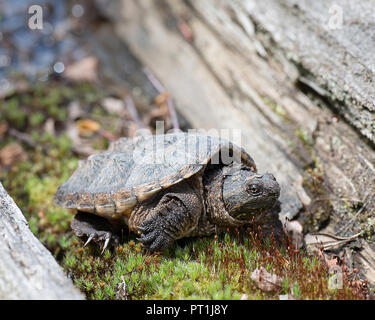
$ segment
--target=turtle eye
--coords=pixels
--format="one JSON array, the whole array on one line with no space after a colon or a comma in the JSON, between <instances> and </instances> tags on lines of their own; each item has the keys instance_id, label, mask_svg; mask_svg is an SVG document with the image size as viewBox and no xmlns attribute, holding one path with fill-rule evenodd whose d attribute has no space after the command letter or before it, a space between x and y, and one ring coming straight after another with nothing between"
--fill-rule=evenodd
<instances>
[{"instance_id":1,"label":"turtle eye","mask_svg":"<svg viewBox=\"0 0 375 320\"><path fill-rule=\"evenodd\" d=\"M261 190L259 186L255 184L251 184L248 188L250 193L253 195L259 195L261 192Z\"/></svg>"}]
</instances>

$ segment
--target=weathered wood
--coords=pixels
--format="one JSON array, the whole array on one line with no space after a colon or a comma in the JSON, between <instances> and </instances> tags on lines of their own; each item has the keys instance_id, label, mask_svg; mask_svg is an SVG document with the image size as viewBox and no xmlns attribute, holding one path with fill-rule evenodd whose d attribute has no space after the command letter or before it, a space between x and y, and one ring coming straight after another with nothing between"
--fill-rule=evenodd
<instances>
[{"instance_id":1,"label":"weathered wood","mask_svg":"<svg viewBox=\"0 0 375 320\"><path fill-rule=\"evenodd\" d=\"M249 15L254 24L264 29L257 34L265 32L264 36L269 37L266 42L263 36L263 43L268 43L267 48L275 47L299 67L303 81L312 86L313 89L329 98L340 113L367 138L375 143L375 92L374 88L375 64L374 26L375 4L373 0L356 1L346 0L267 0L263 1L245 0L237 2L243 15ZM200 1L192 1L198 5Z\"/></svg>"},{"instance_id":2,"label":"weathered wood","mask_svg":"<svg viewBox=\"0 0 375 320\"><path fill-rule=\"evenodd\" d=\"M329 4L318 6L316 2L276 1L231 1L227 0L147 1L98 1L102 11L113 21L115 42L122 40L140 60L152 70L175 99L177 109L194 128L238 129L242 131L242 145L253 156L261 171L269 170L274 173L281 185L282 216L297 217L304 222L305 230L320 229L326 218L330 218L326 230L337 232L350 221L349 226L342 235L350 235L366 229L372 237L373 229L367 218L373 219L375 178L375 152L360 135L373 139L370 133L373 120L371 81L359 71L362 65L371 70L371 57L365 52L352 53L353 48L348 39L344 41L345 31L329 32L316 23L327 18L321 16ZM355 264L366 264L361 257L374 255L372 241L359 240L351 260ZM347 34L352 37L355 28L359 26L362 38L370 35L362 22L357 22ZM347 208L366 201L366 207L359 216ZM367 263L363 273L375 283L374 267ZM341 57L349 55L351 60L348 66L342 60L332 61L336 48ZM350 125L333 112L335 107L350 123ZM296 14L296 10L303 10L303 15ZM359 14L357 8L352 14ZM187 37L186 28L191 36Z\"/></svg>"},{"instance_id":3,"label":"weathered wood","mask_svg":"<svg viewBox=\"0 0 375 320\"><path fill-rule=\"evenodd\" d=\"M283 212L291 217L295 216L302 207L302 203L296 193L285 187L293 183L303 196L307 197L301 187L302 178L295 166L292 162L288 161L280 148L271 142L274 138L272 133L273 127L261 113L249 100L246 105L236 106L240 101L240 97L234 97L234 102L218 81L215 76L207 67L206 64L190 45L174 30L170 30L157 15L152 14L154 4L148 1L136 3L130 1L121 12L130 16L123 19L130 23L119 24L118 34L124 35L136 55L148 65L173 95L177 102L179 111L183 116L194 128L205 129L238 129L242 131L241 141L243 146L253 156L261 172L267 170L275 173L282 186ZM138 6L149 6L147 11L137 11ZM145 36L151 32L155 34L155 38ZM138 49L145 45L147 50ZM247 117L246 113L252 113L251 117ZM137 23L142 20L142 25ZM277 172L283 172L282 176ZM134 10L130 7L134 5Z\"/></svg>"},{"instance_id":4,"label":"weathered wood","mask_svg":"<svg viewBox=\"0 0 375 320\"><path fill-rule=\"evenodd\" d=\"M20 210L12 199L6 192L0 182L0 299L84 299L83 295L74 287L72 282L68 279L49 251L44 247L32 233L29 228L26 220Z\"/></svg>"}]
</instances>

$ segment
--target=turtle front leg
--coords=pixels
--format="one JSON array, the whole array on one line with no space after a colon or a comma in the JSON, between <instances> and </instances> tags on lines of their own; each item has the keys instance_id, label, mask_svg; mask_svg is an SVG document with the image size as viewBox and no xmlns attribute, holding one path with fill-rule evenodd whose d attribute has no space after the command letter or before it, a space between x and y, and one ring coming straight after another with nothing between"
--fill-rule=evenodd
<instances>
[{"instance_id":1,"label":"turtle front leg","mask_svg":"<svg viewBox=\"0 0 375 320\"><path fill-rule=\"evenodd\" d=\"M78 212L73 219L71 223L71 227L73 231L76 236L81 237L86 235L88 238L84 246L86 246L91 240L98 241L104 241L102 252L103 253L112 238L114 240L116 245L118 242L118 238L112 225L104 218L95 215L90 213L82 212Z\"/></svg>"},{"instance_id":2,"label":"turtle front leg","mask_svg":"<svg viewBox=\"0 0 375 320\"><path fill-rule=\"evenodd\" d=\"M152 251L162 251L168 247L176 240L191 235L198 223L199 218L202 212L202 204L199 195L192 190L185 191L184 193L176 193L170 192L164 195L159 202L156 207L152 208L146 215L139 215L135 214L134 217L146 217L141 221L131 221L136 223L136 228L141 234L139 240L143 243L145 247ZM148 210L144 206L141 210Z\"/></svg>"}]
</instances>

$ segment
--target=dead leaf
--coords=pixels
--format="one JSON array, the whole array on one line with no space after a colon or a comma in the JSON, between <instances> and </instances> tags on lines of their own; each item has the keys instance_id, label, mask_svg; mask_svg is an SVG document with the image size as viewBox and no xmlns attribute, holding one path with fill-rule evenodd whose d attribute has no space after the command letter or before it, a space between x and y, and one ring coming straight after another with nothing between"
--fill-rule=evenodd
<instances>
[{"instance_id":1,"label":"dead leaf","mask_svg":"<svg viewBox=\"0 0 375 320\"><path fill-rule=\"evenodd\" d=\"M0 162L3 166L7 167L13 165L14 163L27 160L27 156L22 147L22 146L16 143L11 143L3 147L0 151Z\"/></svg>"},{"instance_id":2,"label":"dead leaf","mask_svg":"<svg viewBox=\"0 0 375 320\"><path fill-rule=\"evenodd\" d=\"M167 101L170 96L168 93L164 92L159 94L154 98L155 105L156 104L158 106L162 106L162 105L167 103Z\"/></svg>"},{"instance_id":3,"label":"dead leaf","mask_svg":"<svg viewBox=\"0 0 375 320\"><path fill-rule=\"evenodd\" d=\"M72 121L68 121L67 125L66 126L66 133L71 140L73 145L72 150L74 152L80 155L89 156L93 154L97 154L101 152L100 151L93 148L89 143L85 141L85 139L80 137L78 128L77 124Z\"/></svg>"},{"instance_id":4,"label":"dead leaf","mask_svg":"<svg viewBox=\"0 0 375 320\"><path fill-rule=\"evenodd\" d=\"M275 274L271 274L263 267L261 267L254 270L251 276L251 279L256 282L257 285L261 290L269 292L272 291L279 289L281 286L282 280L283 279Z\"/></svg>"},{"instance_id":5,"label":"dead leaf","mask_svg":"<svg viewBox=\"0 0 375 320\"><path fill-rule=\"evenodd\" d=\"M84 136L89 136L96 132L100 129L100 124L97 122L93 120L87 119L84 119L76 121L76 125L78 129L79 135Z\"/></svg>"},{"instance_id":6,"label":"dead leaf","mask_svg":"<svg viewBox=\"0 0 375 320\"><path fill-rule=\"evenodd\" d=\"M94 82L98 80L97 70L98 68L98 59L93 56L88 56L66 67L64 74L66 78L72 81L77 81L75 82L83 81Z\"/></svg>"}]
</instances>

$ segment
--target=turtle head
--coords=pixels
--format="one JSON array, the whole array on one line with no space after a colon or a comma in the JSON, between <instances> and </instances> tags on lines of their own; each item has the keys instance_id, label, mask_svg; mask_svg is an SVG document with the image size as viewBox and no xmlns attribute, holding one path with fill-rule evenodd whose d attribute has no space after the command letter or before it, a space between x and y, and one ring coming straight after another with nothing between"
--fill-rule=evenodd
<instances>
[{"instance_id":1,"label":"turtle head","mask_svg":"<svg viewBox=\"0 0 375 320\"><path fill-rule=\"evenodd\" d=\"M280 188L278 183L272 174L268 173L261 175L255 173L250 170L242 169L232 175L229 175L224 178L223 185L223 199L225 207L231 217L237 220L250 220L258 214L274 206L280 195Z\"/></svg>"}]
</instances>

